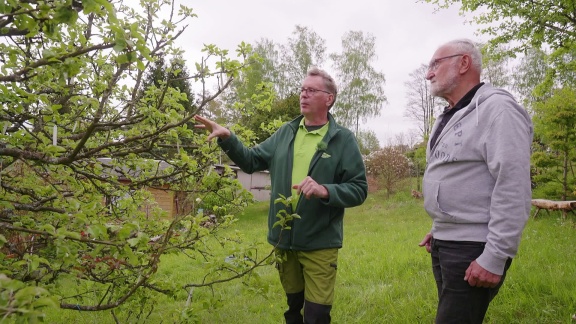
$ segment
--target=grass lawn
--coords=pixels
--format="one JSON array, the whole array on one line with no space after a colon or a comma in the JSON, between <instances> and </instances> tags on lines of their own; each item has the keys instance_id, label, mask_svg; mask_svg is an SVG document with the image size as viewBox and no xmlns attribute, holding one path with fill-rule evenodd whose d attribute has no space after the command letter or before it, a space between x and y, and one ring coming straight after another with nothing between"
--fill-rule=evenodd
<instances>
[{"instance_id":1,"label":"grass lawn","mask_svg":"<svg viewBox=\"0 0 576 324\"><path fill-rule=\"evenodd\" d=\"M364 205L348 210L345 219L344 247L340 250L335 300L332 313L333 323L433 323L436 301L436 289L431 270L429 255L418 244L431 225L431 221L423 209L421 200L415 200L407 194L401 193L389 199L379 192L370 195ZM573 214L564 221L557 213L542 213L538 218L529 220L519 252L510 269L505 284L489 309L485 323L576 323L572 318L576 311L576 228ZM275 269L270 265L256 270L253 276L247 279L194 290L187 313L192 323L282 323L285 300ZM271 250L265 242L267 203L258 203L248 208L233 229L242 233L245 240L259 242L263 254ZM204 273L202 264L180 256L166 256L158 273L178 285L201 280ZM154 309L146 323L182 323L181 314L186 309L187 293L184 291L173 299L154 294ZM95 313L83 313L61 310L50 314L45 321L49 323L115 323L109 312ZM133 301L134 309L138 309L139 300Z\"/></svg>"}]
</instances>

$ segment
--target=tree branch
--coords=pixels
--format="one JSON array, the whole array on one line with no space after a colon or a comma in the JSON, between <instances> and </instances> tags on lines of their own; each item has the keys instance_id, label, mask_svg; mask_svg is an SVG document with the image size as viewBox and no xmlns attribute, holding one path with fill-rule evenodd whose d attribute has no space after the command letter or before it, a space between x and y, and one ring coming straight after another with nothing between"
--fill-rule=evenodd
<instances>
[{"instance_id":1,"label":"tree branch","mask_svg":"<svg viewBox=\"0 0 576 324\"><path fill-rule=\"evenodd\" d=\"M93 51L107 49L115 47L115 43L110 44L104 44L92 46L87 48L83 48L71 53L66 54L58 57L48 58L42 58L31 64L10 75L0 76L0 82L11 82L22 81L30 77L23 78L22 75L24 75L36 68L47 65L59 64L66 59L83 55Z\"/></svg>"}]
</instances>

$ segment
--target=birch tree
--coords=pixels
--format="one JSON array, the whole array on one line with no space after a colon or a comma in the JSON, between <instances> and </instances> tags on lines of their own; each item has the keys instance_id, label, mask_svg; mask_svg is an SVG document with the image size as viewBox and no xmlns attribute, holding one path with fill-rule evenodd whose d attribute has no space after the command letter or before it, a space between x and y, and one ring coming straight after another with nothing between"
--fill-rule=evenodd
<instances>
[{"instance_id":1,"label":"birch tree","mask_svg":"<svg viewBox=\"0 0 576 324\"><path fill-rule=\"evenodd\" d=\"M330 54L340 87L340 92L333 113L342 124L354 129L357 135L360 129L360 122L366 122L368 118L376 117L380 115L382 107L387 101L384 91L385 77L383 73L376 70L373 65L377 58L374 36L360 31L349 31L342 38L342 52Z\"/></svg>"},{"instance_id":2,"label":"birch tree","mask_svg":"<svg viewBox=\"0 0 576 324\"><path fill-rule=\"evenodd\" d=\"M538 48L530 48L520 60L518 65L516 65L513 71L513 88L519 97L519 99L528 110L532 112L532 106L537 100L537 95L535 92L536 87L544 82L549 66L548 59L548 54L544 51Z\"/></svg>"},{"instance_id":3,"label":"birch tree","mask_svg":"<svg viewBox=\"0 0 576 324\"><path fill-rule=\"evenodd\" d=\"M495 87L506 88L511 86L511 73L508 66L510 58L509 56L505 55L508 46L501 44L491 47L484 44L479 45L482 55L482 80L489 82Z\"/></svg>"},{"instance_id":4,"label":"birch tree","mask_svg":"<svg viewBox=\"0 0 576 324\"><path fill-rule=\"evenodd\" d=\"M300 85L302 81L306 76L308 69L313 66L322 67L326 59L326 41L315 32L309 28L304 26L296 25L295 29L286 44L280 46L281 54L281 60L279 65L283 75L278 81L278 90L279 96L283 98L293 93Z\"/></svg>"}]
</instances>

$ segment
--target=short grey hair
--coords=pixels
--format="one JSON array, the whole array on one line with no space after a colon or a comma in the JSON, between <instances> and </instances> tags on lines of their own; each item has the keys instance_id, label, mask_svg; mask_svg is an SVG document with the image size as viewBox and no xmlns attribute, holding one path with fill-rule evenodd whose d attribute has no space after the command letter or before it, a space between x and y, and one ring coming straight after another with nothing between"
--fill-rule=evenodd
<instances>
[{"instance_id":1,"label":"short grey hair","mask_svg":"<svg viewBox=\"0 0 576 324\"><path fill-rule=\"evenodd\" d=\"M307 72L307 76L318 76L322 78L327 91L334 95L333 96L333 101L330 106L329 109L333 106L336 100L338 91L337 86L333 78L325 71L317 67L311 67Z\"/></svg>"},{"instance_id":2,"label":"short grey hair","mask_svg":"<svg viewBox=\"0 0 576 324\"><path fill-rule=\"evenodd\" d=\"M460 54L468 54L471 58L472 64L475 69L480 73L482 72L482 55L480 50L474 42L469 39L457 39L449 42L444 45L448 46L454 49Z\"/></svg>"}]
</instances>

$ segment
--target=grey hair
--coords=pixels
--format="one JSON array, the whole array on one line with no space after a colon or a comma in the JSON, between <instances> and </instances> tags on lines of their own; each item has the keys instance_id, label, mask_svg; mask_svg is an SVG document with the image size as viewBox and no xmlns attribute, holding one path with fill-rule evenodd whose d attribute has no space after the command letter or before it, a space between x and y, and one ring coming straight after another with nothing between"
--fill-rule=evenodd
<instances>
[{"instance_id":1,"label":"grey hair","mask_svg":"<svg viewBox=\"0 0 576 324\"><path fill-rule=\"evenodd\" d=\"M317 67L311 67L307 72L307 76L318 76L322 78L327 91L333 94L333 101L330 106L329 109L333 106L336 100L338 91L337 86L333 78L325 71Z\"/></svg>"},{"instance_id":2,"label":"grey hair","mask_svg":"<svg viewBox=\"0 0 576 324\"><path fill-rule=\"evenodd\" d=\"M474 42L469 39L457 39L449 42L444 45L449 46L454 49L459 53L469 55L471 58L472 64L479 74L482 72L482 55L479 49Z\"/></svg>"}]
</instances>

